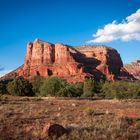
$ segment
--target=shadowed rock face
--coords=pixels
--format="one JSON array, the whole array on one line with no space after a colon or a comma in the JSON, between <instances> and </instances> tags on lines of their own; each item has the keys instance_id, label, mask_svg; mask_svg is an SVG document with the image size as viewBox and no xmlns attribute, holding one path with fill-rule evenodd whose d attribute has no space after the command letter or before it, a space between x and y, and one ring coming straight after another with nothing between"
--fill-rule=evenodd
<instances>
[{"instance_id":1,"label":"shadowed rock face","mask_svg":"<svg viewBox=\"0 0 140 140\"><path fill-rule=\"evenodd\" d=\"M125 69L137 79L140 79L140 60L136 60L135 62L131 62L130 64L126 64L124 65Z\"/></svg>"},{"instance_id":2,"label":"shadowed rock face","mask_svg":"<svg viewBox=\"0 0 140 140\"><path fill-rule=\"evenodd\" d=\"M56 76L64 78L69 82L83 82L86 77L93 77L99 80L102 79L106 78L108 80L113 81L117 79L130 78L132 78L131 77L127 71L123 68L123 64L119 54L118 53L115 49L103 46L86 46L76 47L74 48L60 43L56 44L53 44L36 39L33 43L29 43L27 46L27 51L24 64L23 66L14 71L15 76L19 77L23 77L27 79L31 79L35 76L38 75L44 77L52 76Z\"/></svg>"}]
</instances>

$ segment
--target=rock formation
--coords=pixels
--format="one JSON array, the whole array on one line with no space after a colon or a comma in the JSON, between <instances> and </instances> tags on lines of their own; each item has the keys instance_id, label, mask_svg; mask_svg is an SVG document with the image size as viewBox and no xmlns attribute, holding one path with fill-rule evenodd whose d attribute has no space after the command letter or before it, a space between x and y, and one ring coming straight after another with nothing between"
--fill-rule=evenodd
<instances>
[{"instance_id":1,"label":"rock formation","mask_svg":"<svg viewBox=\"0 0 140 140\"><path fill-rule=\"evenodd\" d=\"M42 135L44 136L48 136L48 138L52 139L57 138L57 139L68 132L67 129L65 129L62 125L50 123L46 125L45 125L43 129Z\"/></svg>"},{"instance_id":2,"label":"rock formation","mask_svg":"<svg viewBox=\"0 0 140 140\"><path fill-rule=\"evenodd\" d=\"M36 39L33 43L29 43L27 46L27 51L25 59L24 65L8 75L4 76L11 78L10 75L17 77L23 77L27 79L31 79L38 75L46 78L49 76L57 76L65 79L69 82L83 82L86 77L92 77L99 80L102 79L106 79L112 81L119 79L128 78L132 78L130 74L123 68L123 64L119 54L118 53L115 49L109 47L103 46L89 46L73 47L59 43L55 44L53 44Z\"/></svg>"},{"instance_id":3,"label":"rock formation","mask_svg":"<svg viewBox=\"0 0 140 140\"><path fill-rule=\"evenodd\" d=\"M140 79L140 60L136 60L135 62L132 62L129 64L124 65L125 69L137 79Z\"/></svg>"}]
</instances>

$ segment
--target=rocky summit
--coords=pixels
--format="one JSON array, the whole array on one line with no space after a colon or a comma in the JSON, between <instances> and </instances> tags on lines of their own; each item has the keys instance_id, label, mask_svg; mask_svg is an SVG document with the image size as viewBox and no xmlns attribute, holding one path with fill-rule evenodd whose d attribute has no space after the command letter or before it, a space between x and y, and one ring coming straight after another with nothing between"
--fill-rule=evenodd
<instances>
[{"instance_id":1,"label":"rocky summit","mask_svg":"<svg viewBox=\"0 0 140 140\"><path fill-rule=\"evenodd\" d=\"M109 47L103 46L89 46L87 45L78 47L74 47L67 45L62 44L60 43L54 44L42 41L38 39L37 39L32 43L28 43L27 47L27 51L25 59L24 64L14 71L8 74L1 78L1 80L7 79L11 79L15 77L22 77L26 79L33 79L36 75L41 76L46 78L49 76L55 76L60 77L65 79L69 82L82 82L84 81L86 77L92 77L99 80L102 79L106 79L110 81L112 81L122 79L129 79L133 78L133 76L129 74L125 68L124 69L123 64L120 56L118 52L114 49Z\"/></svg>"},{"instance_id":2,"label":"rocky summit","mask_svg":"<svg viewBox=\"0 0 140 140\"><path fill-rule=\"evenodd\" d=\"M124 65L125 69L137 79L140 79L140 60L135 60L137 61L132 62L129 64Z\"/></svg>"}]
</instances>

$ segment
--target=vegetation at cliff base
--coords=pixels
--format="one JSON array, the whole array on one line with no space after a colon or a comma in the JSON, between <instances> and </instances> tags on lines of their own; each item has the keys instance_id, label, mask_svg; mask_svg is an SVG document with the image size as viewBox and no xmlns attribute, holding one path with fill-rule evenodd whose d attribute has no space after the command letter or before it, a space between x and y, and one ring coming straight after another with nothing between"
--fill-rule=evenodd
<instances>
[{"instance_id":1,"label":"vegetation at cliff base","mask_svg":"<svg viewBox=\"0 0 140 140\"><path fill-rule=\"evenodd\" d=\"M56 77L50 77L46 79L45 79L43 83L40 88L40 95L43 96L57 96L57 92L61 89L65 87L66 83L64 80Z\"/></svg>"},{"instance_id":2,"label":"vegetation at cliff base","mask_svg":"<svg viewBox=\"0 0 140 140\"><path fill-rule=\"evenodd\" d=\"M7 88L8 93L12 95L23 96L33 96L34 94L32 90L32 85L29 81L22 78L15 78L14 80L8 83Z\"/></svg>"},{"instance_id":3,"label":"vegetation at cliff base","mask_svg":"<svg viewBox=\"0 0 140 140\"><path fill-rule=\"evenodd\" d=\"M114 82L102 81L100 82L95 80L91 78L86 79L84 83L69 83L65 80L61 78L55 77L49 77L45 79L41 77L37 76L30 82L22 78L16 78L11 81L7 82L9 83L0 82L0 94L8 94L20 96L48 96L67 97L95 97L109 98L114 99L112 98L119 99L133 99L140 98L140 81L118 81Z\"/></svg>"},{"instance_id":4,"label":"vegetation at cliff base","mask_svg":"<svg viewBox=\"0 0 140 140\"><path fill-rule=\"evenodd\" d=\"M40 95L40 88L42 85L45 79L44 79L40 76L35 76L33 80L31 81L32 87L32 89L34 93L36 96Z\"/></svg>"},{"instance_id":5,"label":"vegetation at cliff base","mask_svg":"<svg viewBox=\"0 0 140 140\"><path fill-rule=\"evenodd\" d=\"M7 93L6 84L2 82L0 82L0 94L6 94Z\"/></svg>"},{"instance_id":6,"label":"vegetation at cliff base","mask_svg":"<svg viewBox=\"0 0 140 140\"><path fill-rule=\"evenodd\" d=\"M70 83L66 83L65 87L62 88L58 91L57 96L68 97L80 97L83 93L83 84L81 83L74 83L76 84Z\"/></svg>"},{"instance_id":7,"label":"vegetation at cliff base","mask_svg":"<svg viewBox=\"0 0 140 140\"><path fill-rule=\"evenodd\" d=\"M84 83L83 88L83 95L81 96L86 97L93 97L95 94L99 94L101 91L102 86L102 82L98 82L95 80L91 78L87 78Z\"/></svg>"},{"instance_id":8,"label":"vegetation at cliff base","mask_svg":"<svg viewBox=\"0 0 140 140\"><path fill-rule=\"evenodd\" d=\"M83 92L83 96L86 97L92 97L94 94L94 80L90 78L88 79L86 79L84 83Z\"/></svg>"},{"instance_id":9,"label":"vegetation at cliff base","mask_svg":"<svg viewBox=\"0 0 140 140\"><path fill-rule=\"evenodd\" d=\"M112 98L121 99L138 98L140 97L140 82L136 81L134 82L122 81L119 81L115 82L105 82L102 87L102 91L101 91L103 96L108 98L108 97Z\"/></svg>"},{"instance_id":10,"label":"vegetation at cliff base","mask_svg":"<svg viewBox=\"0 0 140 140\"><path fill-rule=\"evenodd\" d=\"M74 84L70 83L68 83L64 80L60 78L54 77L50 77L46 79L40 87L40 94L38 95L43 96L54 96L69 97L74 97L81 96L82 92L83 94L83 89L82 84L78 83Z\"/></svg>"}]
</instances>

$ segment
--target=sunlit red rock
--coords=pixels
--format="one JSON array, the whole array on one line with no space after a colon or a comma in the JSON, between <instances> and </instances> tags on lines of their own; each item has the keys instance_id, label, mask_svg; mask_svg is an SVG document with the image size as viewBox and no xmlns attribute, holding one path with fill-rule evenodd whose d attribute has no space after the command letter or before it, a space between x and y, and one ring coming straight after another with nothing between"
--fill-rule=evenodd
<instances>
[{"instance_id":1,"label":"sunlit red rock","mask_svg":"<svg viewBox=\"0 0 140 140\"><path fill-rule=\"evenodd\" d=\"M73 47L59 43L55 44L50 43L42 41L38 39L37 39L32 43L28 43L27 48L26 56L25 58L24 65L14 71L14 75L12 74L13 78L15 74L16 77L23 77L27 79L32 79L37 75L47 78L49 76L56 76L61 77L65 79L69 82L82 82L84 81L86 77L94 77L94 78L99 80L101 79L105 79L113 81L117 79L126 78L132 78L130 74L123 68L123 64L120 56L118 52L114 49L109 47L103 46L87 46Z\"/></svg>"},{"instance_id":2,"label":"sunlit red rock","mask_svg":"<svg viewBox=\"0 0 140 140\"><path fill-rule=\"evenodd\" d=\"M140 60L136 60L135 62L132 62L129 64L124 65L125 69L137 79L140 79Z\"/></svg>"}]
</instances>

